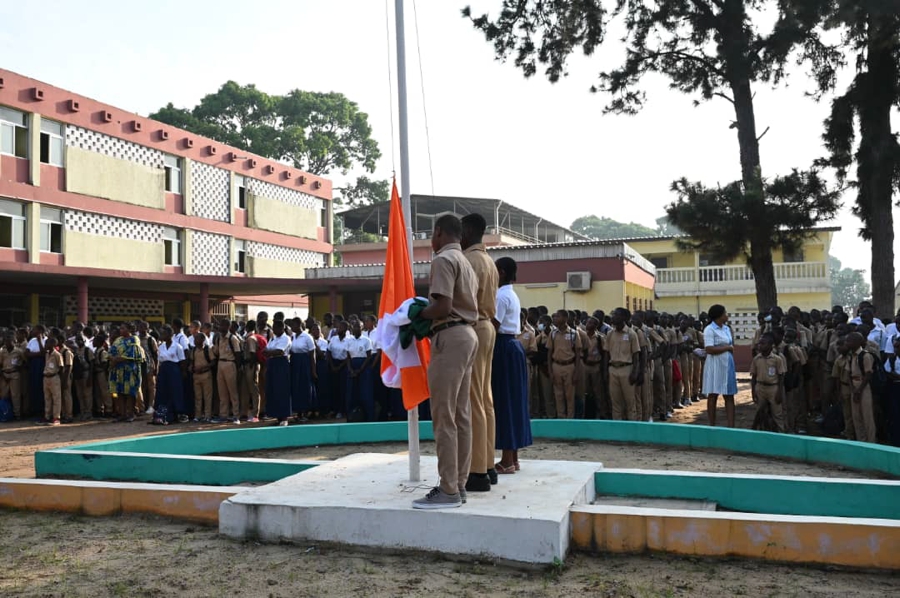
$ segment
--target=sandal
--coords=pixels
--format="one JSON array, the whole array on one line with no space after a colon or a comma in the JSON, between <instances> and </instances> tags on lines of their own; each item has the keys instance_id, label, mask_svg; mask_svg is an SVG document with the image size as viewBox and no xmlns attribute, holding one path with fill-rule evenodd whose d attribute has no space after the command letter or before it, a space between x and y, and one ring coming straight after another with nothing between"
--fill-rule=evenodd
<instances>
[{"instance_id":1,"label":"sandal","mask_svg":"<svg viewBox=\"0 0 900 598\"><path fill-rule=\"evenodd\" d=\"M508 467L504 466L500 463L495 464L495 469L498 474L514 474L516 470L515 465L508 466Z\"/></svg>"},{"instance_id":2,"label":"sandal","mask_svg":"<svg viewBox=\"0 0 900 598\"><path fill-rule=\"evenodd\" d=\"M517 461L515 461L514 464L515 471L520 471L520 463Z\"/></svg>"}]
</instances>

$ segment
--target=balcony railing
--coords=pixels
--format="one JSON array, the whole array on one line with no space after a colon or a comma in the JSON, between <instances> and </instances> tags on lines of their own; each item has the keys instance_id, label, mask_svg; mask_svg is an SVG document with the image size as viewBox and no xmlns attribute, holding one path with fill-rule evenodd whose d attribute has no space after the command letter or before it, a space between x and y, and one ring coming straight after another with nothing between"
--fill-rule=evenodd
<instances>
[{"instance_id":1,"label":"balcony railing","mask_svg":"<svg viewBox=\"0 0 900 598\"><path fill-rule=\"evenodd\" d=\"M697 268L673 268L657 269L656 276L657 291L685 292L696 291L733 290L744 287L751 289L754 285L754 275L749 266L743 265L709 266ZM776 281L783 284L801 287L828 286L827 264L823 262L797 262L795 263L774 263L774 270Z\"/></svg>"}]
</instances>

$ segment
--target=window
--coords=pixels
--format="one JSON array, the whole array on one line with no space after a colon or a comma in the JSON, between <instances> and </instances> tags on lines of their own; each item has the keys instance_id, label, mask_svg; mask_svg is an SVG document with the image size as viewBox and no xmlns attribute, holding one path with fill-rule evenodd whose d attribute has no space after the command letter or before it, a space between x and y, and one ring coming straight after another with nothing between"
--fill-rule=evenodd
<instances>
[{"instance_id":1,"label":"window","mask_svg":"<svg viewBox=\"0 0 900 598\"><path fill-rule=\"evenodd\" d=\"M719 266L724 265L724 261L717 257L711 254L705 254L701 253L699 257L699 267Z\"/></svg>"},{"instance_id":2,"label":"window","mask_svg":"<svg viewBox=\"0 0 900 598\"><path fill-rule=\"evenodd\" d=\"M328 211L326 202L322 199L321 206L320 227L328 229L329 228L328 217Z\"/></svg>"},{"instance_id":3,"label":"window","mask_svg":"<svg viewBox=\"0 0 900 598\"><path fill-rule=\"evenodd\" d=\"M245 177L239 175L235 177L236 194L237 194L235 207L242 209L246 209L246 181Z\"/></svg>"},{"instance_id":4,"label":"window","mask_svg":"<svg viewBox=\"0 0 900 598\"><path fill-rule=\"evenodd\" d=\"M182 191L182 180L181 159L175 156L166 155L164 159L165 177L165 191L180 194Z\"/></svg>"},{"instance_id":5,"label":"window","mask_svg":"<svg viewBox=\"0 0 900 598\"><path fill-rule=\"evenodd\" d=\"M41 119L40 149L40 162L57 166L63 166L64 128L62 124L53 121Z\"/></svg>"},{"instance_id":6,"label":"window","mask_svg":"<svg viewBox=\"0 0 900 598\"><path fill-rule=\"evenodd\" d=\"M20 203L6 200L0 200L0 247L16 249L25 249L25 232L26 228L25 209L25 205Z\"/></svg>"},{"instance_id":7,"label":"window","mask_svg":"<svg viewBox=\"0 0 900 598\"><path fill-rule=\"evenodd\" d=\"M246 241L237 239L234 239L234 271L237 273L246 273Z\"/></svg>"},{"instance_id":8,"label":"window","mask_svg":"<svg viewBox=\"0 0 900 598\"><path fill-rule=\"evenodd\" d=\"M163 229L164 254L165 254L164 260L165 265L172 266L181 266L181 233L177 229L165 227Z\"/></svg>"},{"instance_id":9,"label":"window","mask_svg":"<svg viewBox=\"0 0 900 598\"><path fill-rule=\"evenodd\" d=\"M27 117L25 113L5 107L0 107L0 154L12 155L21 158L27 158L28 144L28 138Z\"/></svg>"},{"instance_id":10,"label":"window","mask_svg":"<svg viewBox=\"0 0 900 598\"><path fill-rule=\"evenodd\" d=\"M40 220L40 251L57 254L62 253L62 211L57 209L41 207Z\"/></svg>"},{"instance_id":11,"label":"window","mask_svg":"<svg viewBox=\"0 0 900 598\"><path fill-rule=\"evenodd\" d=\"M805 258L804 253L802 247L793 248L786 246L783 249L783 262L788 263L797 263L804 262Z\"/></svg>"},{"instance_id":12,"label":"window","mask_svg":"<svg viewBox=\"0 0 900 598\"><path fill-rule=\"evenodd\" d=\"M664 269L668 268L668 256L663 256L661 257L650 257L649 260L655 268L660 269Z\"/></svg>"}]
</instances>

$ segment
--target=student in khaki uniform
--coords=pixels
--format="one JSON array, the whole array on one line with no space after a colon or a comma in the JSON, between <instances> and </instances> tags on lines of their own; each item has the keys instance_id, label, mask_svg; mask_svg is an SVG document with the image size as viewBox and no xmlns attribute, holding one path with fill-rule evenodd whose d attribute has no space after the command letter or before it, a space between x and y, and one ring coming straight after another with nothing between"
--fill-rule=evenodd
<instances>
[{"instance_id":1,"label":"student in khaki uniform","mask_svg":"<svg viewBox=\"0 0 900 598\"><path fill-rule=\"evenodd\" d=\"M686 316L680 320L677 333L679 337L679 365L681 370L682 380L682 394L680 398L680 404L684 407L690 406L692 402L693 363L691 356L696 346L694 341L694 337L691 333L690 321Z\"/></svg>"},{"instance_id":2,"label":"student in khaki uniform","mask_svg":"<svg viewBox=\"0 0 900 598\"><path fill-rule=\"evenodd\" d=\"M7 333L3 340L3 346L0 350L0 399L8 397L11 401L14 417L18 419L22 417L22 402L21 373L25 366L25 353L23 349L15 345L15 336L11 333Z\"/></svg>"},{"instance_id":3,"label":"student in khaki uniform","mask_svg":"<svg viewBox=\"0 0 900 598\"><path fill-rule=\"evenodd\" d=\"M462 252L460 244L461 223L454 215L444 215L436 221L432 238L432 247L435 252L431 265L430 305L420 312L420 317L432 321L431 361L428 368L428 382L431 393L431 410L440 481L426 496L413 502L413 508L436 509L458 507L462 504L464 489L469 476L472 451L472 436L470 402L470 384L478 340L474 328L478 315L477 291L478 280L471 265Z\"/></svg>"},{"instance_id":4,"label":"student in khaki uniform","mask_svg":"<svg viewBox=\"0 0 900 598\"><path fill-rule=\"evenodd\" d=\"M85 420L92 419L92 406L93 402L92 395L93 394L91 353L85 343L85 337L79 334L74 337L74 343L73 382L79 403L80 413L80 419Z\"/></svg>"},{"instance_id":5,"label":"student in khaki uniform","mask_svg":"<svg viewBox=\"0 0 900 598\"><path fill-rule=\"evenodd\" d=\"M665 412L668 418L674 415L674 409L681 409L680 401L681 395L680 382L676 385L673 375L673 363L678 357L679 338L673 323L673 317L668 314L663 314L661 318L661 323L663 327L663 336L667 345L667 349L663 361L665 389Z\"/></svg>"},{"instance_id":6,"label":"student in khaki uniform","mask_svg":"<svg viewBox=\"0 0 900 598\"><path fill-rule=\"evenodd\" d=\"M472 458L470 476L466 491L487 491L495 478L494 464L496 428L491 385L493 352L496 339L496 331L492 323L496 313L496 294L500 283L496 266L487 254L482 239L487 225L485 219L479 214L469 214L461 219L462 229L461 247L475 274L478 282L476 293L478 312L478 319L475 325L478 346L472 370L470 389L472 436ZM484 480L489 473L493 474L486 484Z\"/></svg>"},{"instance_id":7,"label":"student in khaki uniform","mask_svg":"<svg viewBox=\"0 0 900 598\"><path fill-rule=\"evenodd\" d=\"M608 365L606 361L607 348L605 336L599 332L599 321L592 317L587 320L586 329L587 344L586 345L584 367L586 393L585 406L585 419L597 419L601 413L605 413L609 410L608 406L601 405L606 395L604 391L605 375Z\"/></svg>"},{"instance_id":8,"label":"student in khaki uniform","mask_svg":"<svg viewBox=\"0 0 900 598\"><path fill-rule=\"evenodd\" d=\"M103 331L94 336L93 343L94 349L93 364L95 411L103 417L112 417L112 399L109 389L109 381L108 377L109 365L109 354L107 344L108 337Z\"/></svg>"},{"instance_id":9,"label":"student in khaki uniform","mask_svg":"<svg viewBox=\"0 0 900 598\"><path fill-rule=\"evenodd\" d=\"M651 310L646 313L648 331L653 349L653 370L652 374L653 404L654 415L661 421L667 420L665 375L663 365L664 357L668 352L668 345L664 335L664 328L660 325L658 313Z\"/></svg>"},{"instance_id":10,"label":"student in khaki uniform","mask_svg":"<svg viewBox=\"0 0 900 598\"><path fill-rule=\"evenodd\" d=\"M568 313L564 310L559 310L554 316L554 323L557 329L551 332L548 346L549 354L549 365L553 387L557 417L563 419L570 419L574 418L576 384L575 379L576 363L580 361L583 350L581 338L577 331L568 327Z\"/></svg>"},{"instance_id":11,"label":"student in khaki uniform","mask_svg":"<svg viewBox=\"0 0 900 598\"><path fill-rule=\"evenodd\" d=\"M65 343L64 336L60 330L57 336L57 344L58 350L63 360L63 369L60 373L61 397L61 421L64 423L70 423L74 422L73 407L72 382L73 384L72 372L74 364L74 353Z\"/></svg>"},{"instance_id":12,"label":"student in khaki uniform","mask_svg":"<svg viewBox=\"0 0 900 598\"><path fill-rule=\"evenodd\" d=\"M143 405L137 405L138 412L146 410L148 413L152 413L152 405L155 399L156 393L156 383L158 372L158 343L149 333L149 323L141 320L138 324L138 338L145 356L145 360L142 364L142 387Z\"/></svg>"},{"instance_id":13,"label":"student in khaki uniform","mask_svg":"<svg viewBox=\"0 0 900 598\"><path fill-rule=\"evenodd\" d=\"M782 351L786 361L787 371L786 375L792 378L792 388L786 392L786 430L791 433L806 434L807 422L807 413L805 405L805 392L803 386L803 369L806 364L806 354L799 345L799 332L793 328L786 328L784 332L784 347Z\"/></svg>"},{"instance_id":14,"label":"student in khaki uniform","mask_svg":"<svg viewBox=\"0 0 900 598\"><path fill-rule=\"evenodd\" d=\"M529 401L529 414L533 417L533 411L534 405L532 391L534 367L531 360L537 351L537 336L534 329L527 321L526 313L523 310L520 316L520 327L521 331L517 338L526 354L527 379L527 394Z\"/></svg>"},{"instance_id":15,"label":"student in khaki uniform","mask_svg":"<svg viewBox=\"0 0 900 598\"><path fill-rule=\"evenodd\" d=\"M260 340L266 340L256 333L256 324L253 320L246 323L243 347L243 371L241 397L241 413L247 415L247 422L252 423L258 422L260 403L260 392L259 379L260 365L257 354Z\"/></svg>"},{"instance_id":16,"label":"student in khaki uniform","mask_svg":"<svg viewBox=\"0 0 900 598\"><path fill-rule=\"evenodd\" d=\"M849 359L849 350L846 345L844 337L840 337L833 344L837 349L837 356L834 361L831 374L835 390L834 395L839 397L841 402L844 421L843 437L848 440L856 440L855 429L852 414L852 398Z\"/></svg>"},{"instance_id":17,"label":"student in khaki uniform","mask_svg":"<svg viewBox=\"0 0 900 598\"><path fill-rule=\"evenodd\" d=\"M62 393L60 377L64 370L63 357L57 349L58 339L50 334L45 343L46 358L43 373L43 388L45 399L45 418L48 425L56 426L60 425L60 415L62 404Z\"/></svg>"},{"instance_id":18,"label":"student in khaki uniform","mask_svg":"<svg viewBox=\"0 0 900 598\"><path fill-rule=\"evenodd\" d=\"M550 336L553 329L552 318L543 314L539 319L538 346L537 366L538 372L538 381L537 385L538 397L538 415L533 417L556 418L556 413L555 401L553 397L553 388L549 365L550 357L549 348Z\"/></svg>"},{"instance_id":19,"label":"student in khaki uniform","mask_svg":"<svg viewBox=\"0 0 900 598\"><path fill-rule=\"evenodd\" d=\"M650 417L649 409L652 398L652 388L649 380L651 364L649 357L651 352L649 340L644 330L643 312L635 311L632 316L630 326L637 338L640 349L640 362L641 374L634 388L635 396L635 407L636 421L647 421Z\"/></svg>"},{"instance_id":20,"label":"student in khaki uniform","mask_svg":"<svg viewBox=\"0 0 900 598\"><path fill-rule=\"evenodd\" d=\"M217 359L216 347L203 346L202 333L196 333L188 358L192 375L194 394L194 422L208 422L212 420L213 397L213 389L214 381L212 373Z\"/></svg>"},{"instance_id":21,"label":"student in khaki uniform","mask_svg":"<svg viewBox=\"0 0 900 598\"><path fill-rule=\"evenodd\" d=\"M846 341L850 351L848 356L851 382L852 415L856 440L873 443L877 442L875 425L873 396L870 382L874 370L875 356L864 348L867 340L860 334L855 332L848 335Z\"/></svg>"},{"instance_id":22,"label":"student in khaki uniform","mask_svg":"<svg viewBox=\"0 0 900 598\"><path fill-rule=\"evenodd\" d=\"M237 383L238 359L243 356L240 339L230 331L230 320L222 319L219 323L219 333L216 337L215 344L216 354L218 359L216 378L219 402L219 420L240 424L240 408Z\"/></svg>"},{"instance_id":23,"label":"student in khaki uniform","mask_svg":"<svg viewBox=\"0 0 900 598\"><path fill-rule=\"evenodd\" d=\"M782 406L784 402L784 386L783 381L786 370L784 359L773 352L774 337L767 333L761 336L757 344L759 353L753 358L750 369L752 397L759 411L764 405L768 405L775 421L779 432L785 432L785 426Z\"/></svg>"},{"instance_id":24,"label":"student in khaki uniform","mask_svg":"<svg viewBox=\"0 0 900 598\"><path fill-rule=\"evenodd\" d=\"M691 393L689 397L692 403L700 402L700 395L702 391L703 362L697 354L691 351L690 355L691 367ZM688 333L692 339L693 349L704 348L703 334L694 327L694 319L690 318L691 327L689 328Z\"/></svg>"},{"instance_id":25,"label":"student in khaki uniform","mask_svg":"<svg viewBox=\"0 0 900 598\"><path fill-rule=\"evenodd\" d=\"M631 328L626 326L626 322L632 318L630 312L624 308L617 308L612 315L613 330L608 333L606 338L609 355L609 378L612 414L613 420L622 420L637 421L637 417L634 388L642 374L640 366L640 347L638 337Z\"/></svg>"},{"instance_id":26,"label":"student in khaki uniform","mask_svg":"<svg viewBox=\"0 0 900 598\"><path fill-rule=\"evenodd\" d=\"M575 408L573 417L576 419L584 419L585 403L587 389L586 382L586 376L584 368L585 353L588 347L588 342L586 330L581 323L581 312L578 310L572 310L568 312L568 326L577 333L580 338L582 348L582 352L579 359L576 363L574 376L575 384Z\"/></svg>"}]
</instances>

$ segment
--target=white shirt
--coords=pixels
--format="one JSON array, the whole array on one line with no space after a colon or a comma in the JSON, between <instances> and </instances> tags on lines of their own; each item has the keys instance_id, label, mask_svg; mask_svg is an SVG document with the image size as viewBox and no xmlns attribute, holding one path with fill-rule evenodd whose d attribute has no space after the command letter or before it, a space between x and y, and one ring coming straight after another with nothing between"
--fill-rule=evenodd
<instances>
[{"instance_id":1,"label":"white shirt","mask_svg":"<svg viewBox=\"0 0 900 598\"><path fill-rule=\"evenodd\" d=\"M188 349L193 343L189 344L187 337L183 332L179 331L180 332L174 334L172 339L175 343L179 344L182 348L184 350Z\"/></svg>"},{"instance_id":2,"label":"white shirt","mask_svg":"<svg viewBox=\"0 0 900 598\"><path fill-rule=\"evenodd\" d=\"M362 336L358 338L351 336L346 338L346 349L350 358L366 358L372 350L372 343L369 338Z\"/></svg>"},{"instance_id":3,"label":"white shirt","mask_svg":"<svg viewBox=\"0 0 900 598\"><path fill-rule=\"evenodd\" d=\"M891 323L885 328L884 339L884 343L882 349L885 353L894 354L893 341L898 335L897 323Z\"/></svg>"},{"instance_id":4,"label":"white shirt","mask_svg":"<svg viewBox=\"0 0 900 598\"><path fill-rule=\"evenodd\" d=\"M363 330L362 332L362 336L369 339L372 344L372 351L380 351L381 347L380 343L376 339L377 337L376 332L377 328L373 328L371 331Z\"/></svg>"},{"instance_id":5,"label":"white shirt","mask_svg":"<svg viewBox=\"0 0 900 598\"><path fill-rule=\"evenodd\" d=\"M172 342L168 344L161 342L158 348L158 359L159 363L170 362L178 363L185 360L185 355L184 348L177 342L173 338Z\"/></svg>"},{"instance_id":6,"label":"white shirt","mask_svg":"<svg viewBox=\"0 0 900 598\"><path fill-rule=\"evenodd\" d=\"M44 346L43 346L46 341L45 337L36 337L30 339L27 344L26 349L29 353L42 353L44 350Z\"/></svg>"},{"instance_id":7,"label":"white shirt","mask_svg":"<svg viewBox=\"0 0 900 598\"><path fill-rule=\"evenodd\" d=\"M212 336L208 336L204 334L204 347L213 347ZM182 335L186 337L187 348L193 348L195 344L193 334L189 337Z\"/></svg>"},{"instance_id":8,"label":"white shirt","mask_svg":"<svg viewBox=\"0 0 900 598\"><path fill-rule=\"evenodd\" d=\"M876 328L871 330L866 339L875 343L879 348L879 349L884 350L885 344L888 338L886 332L884 328L880 329Z\"/></svg>"},{"instance_id":9,"label":"white shirt","mask_svg":"<svg viewBox=\"0 0 900 598\"><path fill-rule=\"evenodd\" d=\"M336 360L341 361L347 358L348 352L348 337L346 337L342 340L337 334L330 339L328 349L331 354L333 359Z\"/></svg>"},{"instance_id":10,"label":"white shirt","mask_svg":"<svg viewBox=\"0 0 900 598\"><path fill-rule=\"evenodd\" d=\"M328 341L321 337L314 341L317 349L325 353L328 349Z\"/></svg>"},{"instance_id":11,"label":"white shirt","mask_svg":"<svg viewBox=\"0 0 900 598\"><path fill-rule=\"evenodd\" d=\"M291 347L291 338L285 333L279 336L275 335L267 343L266 350L281 350L286 356L289 352Z\"/></svg>"},{"instance_id":12,"label":"white shirt","mask_svg":"<svg viewBox=\"0 0 900 598\"><path fill-rule=\"evenodd\" d=\"M520 316L521 310L520 301L513 288L513 284L507 284L499 287L496 296L496 313L495 318L500 324L497 333L517 335L521 333L520 322Z\"/></svg>"},{"instance_id":13,"label":"white shirt","mask_svg":"<svg viewBox=\"0 0 900 598\"><path fill-rule=\"evenodd\" d=\"M315 344L313 338L306 332L304 331L295 335L291 345L291 353L308 353L315 350Z\"/></svg>"},{"instance_id":14,"label":"white shirt","mask_svg":"<svg viewBox=\"0 0 900 598\"><path fill-rule=\"evenodd\" d=\"M892 359L891 358L887 359L884 365L886 372L900 374L900 357L896 357Z\"/></svg>"},{"instance_id":15,"label":"white shirt","mask_svg":"<svg viewBox=\"0 0 900 598\"><path fill-rule=\"evenodd\" d=\"M885 326L879 318L875 317L873 320L874 329L884 330ZM854 324L859 325L863 323L861 317L857 316L849 321L850 324Z\"/></svg>"}]
</instances>

